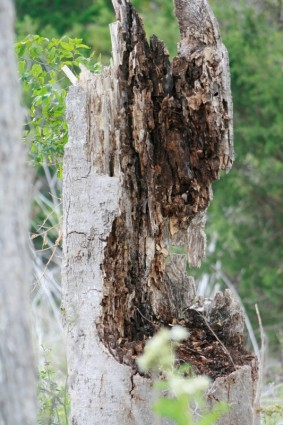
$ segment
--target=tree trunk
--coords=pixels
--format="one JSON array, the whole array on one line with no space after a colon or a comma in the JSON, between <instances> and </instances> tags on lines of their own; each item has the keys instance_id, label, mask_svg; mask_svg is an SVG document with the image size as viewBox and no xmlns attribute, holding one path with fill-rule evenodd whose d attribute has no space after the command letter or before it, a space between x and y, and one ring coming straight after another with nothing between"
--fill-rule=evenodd
<instances>
[{"instance_id":1,"label":"tree trunk","mask_svg":"<svg viewBox=\"0 0 283 425\"><path fill-rule=\"evenodd\" d=\"M205 237L204 230L206 210L212 198L211 182L219 177L221 170L229 170L233 162L232 109L227 51L220 40L218 26L206 0L175 0L175 11L179 24L181 36L178 55L171 63L164 44L154 36L147 42L140 17L128 0L112 0L118 20L111 27L113 62L98 75L83 72L79 85L70 90L67 103L69 137L64 160L64 230L63 306L68 334L67 343L72 419L74 425L107 424L111 425L152 424L150 380L139 375L135 362L145 343L161 326L178 323L190 328L191 338L178 349L178 356L184 361L192 363L200 373L207 373L215 381L207 400L212 404L217 399L236 401L244 385L249 406L235 402L231 408L226 425L255 424L256 363L254 357L245 351L242 344L243 315L229 293L218 294L213 302L197 298L194 281L186 272L187 254L176 254L186 249L190 266L199 266L205 251ZM201 342L200 352L189 348ZM236 418L244 407L245 419Z\"/></svg>"},{"instance_id":2,"label":"tree trunk","mask_svg":"<svg viewBox=\"0 0 283 425\"><path fill-rule=\"evenodd\" d=\"M22 112L20 104L19 88L16 61L14 51L14 35L13 31L14 17L13 2L9 0L0 0L0 66L1 70L0 87L0 195L0 248L1 252L0 263L0 425L31 425L36 423L36 407L35 374L32 349L29 295L31 279L31 261L28 254L29 209L30 205L30 180L26 166L26 151L22 143Z\"/></svg>"}]
</instances>

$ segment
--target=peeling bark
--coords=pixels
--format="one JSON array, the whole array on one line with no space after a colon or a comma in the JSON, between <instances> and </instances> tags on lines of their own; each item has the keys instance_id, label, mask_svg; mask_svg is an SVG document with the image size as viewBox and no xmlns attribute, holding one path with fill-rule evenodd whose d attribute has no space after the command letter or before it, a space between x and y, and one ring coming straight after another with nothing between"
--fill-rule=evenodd
<instances>
[{"instance_id":1,"label":"peeling bark","mask_svg":"<svg viewBox=\"0 0 283 425\"><path fill-rule=\"evenodd\" d=\"M217 24L206 0L175 0L175 12L179 22L181 37L177 56L171 63L165 45L154 35L147 42L141 19L127 0L113 0L117 21L110 27L114 57L111 66L98 75L83 73L78 86L71 89L68 98L69 143L66 147L64 163L64 253L65 259L63 287L68 336L70 389L73 411L73 424L153 424L150 408L150 382L136 372L135 359L142 352L146 340L162 326L178 322L192 330L200 329L200 338L206 338L208 345L216 341L220 347L212 347L211 353L221 353L219 367L228 362L229 366L217 374L209 373L213 379L229 374L245 364L256 373L254 359L242 348L243 317L228 293L218 295L208 310L204 311L205 301L197 299L194 280L186 274L187 254L173 254L172 247L187 247L189 265L198 267L205 253L205 214L212 197L211 183L220 176L221 170L229 171L233 161L232 110L227 52L220 39ZM187 359L191 340L180 349L179 355ZM252 424L253 407L246 423ZM199 373L203 372L201 365L194 362ZM216 326L222 320L222 335Z\"/></svg>"}]
</instances>

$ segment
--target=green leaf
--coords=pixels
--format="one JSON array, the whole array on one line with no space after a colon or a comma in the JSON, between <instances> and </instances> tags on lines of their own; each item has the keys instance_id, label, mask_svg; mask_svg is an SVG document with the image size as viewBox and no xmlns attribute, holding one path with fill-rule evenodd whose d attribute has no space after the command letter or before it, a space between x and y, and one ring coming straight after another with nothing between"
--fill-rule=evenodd
<instances>
[{"instance_id":1,"label":"green leaf","mask_svg":"<svg viewBox=\"0 0 283 425\"><path fill-rule=\"evenodd\" d=\"M38 77L42 72L42 68L40 64L35 64L32 66L31 73L33 77Z\"/></svg>"},{"instance_id":2,"label":"green leaf","mask_svg":"<svg viewBox=\"0 0 283 425\"><path fill-rule=\"evenodd\" d=\"M74 49L74 45L68 43L63 41L60 42L60 43L63 48L68 51L73 51Z\"/></svg>"},{"instance_id":3,"label":"green leaf","mask_svg":"<svg viewBox=\"0 0 283 425\"><path fill-rule=\"evenodd\" d=\"M90 49L90 47L84 44L79 44L75 47L79 48Z\"/></svg>"},{"instance_id":4,"label":"green leaf","mask_svg":"<svg viewBox=\"0 0 283 425\"><path fill-rule=\"evenodd\" d=\"M188 409L188 397L183 396L176 399L160 398L154 403L153 407L153 411L164 417L171 419L176 421L177 425L190 425L191 416Z\"/></svg>"},{"instance_id":5,"label":"green leaf","mask_svg":"<svg viewBox=\"0 0 283 425\"><path fill-rule=\"evenodd\" d=\"M21 60L21 62L20 60L18 64L19 66L19 72L21 76L24 74L25 69L26 65L26 61L25 60Z\"/></svg>"}]
</instances>

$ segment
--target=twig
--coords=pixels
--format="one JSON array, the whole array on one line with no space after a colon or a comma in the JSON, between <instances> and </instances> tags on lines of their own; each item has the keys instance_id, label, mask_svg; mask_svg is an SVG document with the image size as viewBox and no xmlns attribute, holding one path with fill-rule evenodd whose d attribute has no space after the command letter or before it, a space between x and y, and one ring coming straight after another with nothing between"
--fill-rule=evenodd
<instances>
[{"instance_id":1,"label":"twig","mask_svg":"<svg viewBox=\"0 0 283 425\"><path fill-rule=\"evenodd\" d=\"M213 330L206 319L199 311L195 310L193 311L195 311L202 317L206 325L216 339L220 344L224 352L225 352L234 368L236 371L236 366L230 353L227 348L226 348L224 344L219 338L215 332Z\"/></svg>"},{"instance_id":2,"label":"twig","mask_svg":"<svg viewBox=\"0 0 283 425\"><path fill-rule=\"evenodd\" d=\"M57 239L54 246L54 249L47 263L46 264L42 274L35 284L31 292L33 293L37 288L39 284L44 276L47 270L49 265L53 258L56 252L60 242L62 238L62 231L60 231Z\"/></svg>"},{"instance_id":3,"label":"twig","mask_svg":"<svg viewBox=\"0 0 283 425\"><path fill-rule=\"evenodd\" d=\"M135 308L141 316L142 317L147 321L150 323L155 327L156 327L156 324L155 323L151 321L143 315L137 306L135 306Z\"/></svg>"}]
</instances>

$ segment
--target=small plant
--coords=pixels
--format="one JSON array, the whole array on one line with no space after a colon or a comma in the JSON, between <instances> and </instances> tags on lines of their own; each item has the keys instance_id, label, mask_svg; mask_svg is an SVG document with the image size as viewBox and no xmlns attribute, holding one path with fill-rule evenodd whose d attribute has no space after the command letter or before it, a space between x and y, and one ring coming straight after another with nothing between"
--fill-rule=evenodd
<instances>
[{"instance_id":1,"label":"small plant","mask_svg":"<svg viewBox=\"0 0 283 425\"><path fill-rule=\"evenodd\" d=\"M66 384L62 386L58 385L54 371L48 361L46 360L43 368L39 373L38 396L38 403L39 407L38 412L38 425L68 425L69 407L69 399ZM45 355L49 354L45 349Z\"/></svg>"},{"instance_id":2,"label":"small plant","mask_svg":"<svg viewBox=\"0 0 283 425\"><path fill-rule=\"evenodd\" d=\"M176 367L175 350L179 342L188 337L188 332L180 326L176 326L171 329L162 329L147 343L143 354L138 360L138 365L141 372L150 372L155 378L154 388L159 391L157 398L153 405L153 411L160 416L168 418L174 421L178 425L212 425L228 411L228 406L224 403L219 402L210 410L206 407L205 393L209 385L209 379L204 376L194 376L189 365Z\"/></svg>"},{"instance_id":3,"label":"small plant","mask_svg":"<svg viewBox=\"0 0 283 425\"><path fill-rule=\"evenodd\" d=\"M65 118L65 102L66 92L69 82L62 71L64 65L68 66L75 74L79 72L79 65L83 65L92 72L97 72L101 65L94 61L93 53L88 56L84 54L90 48L82 43L82 39L65 37L58 39L54 38L50 39L36 35L30 35L15 44L19 65L19 73L23 88L24 102L28 110L25 124L24 137L30 144L32 157L35 164L41 164L46 161L50 164L55 164L60 175L62 171L62 162L63 148L67 141L67 124Z\"/></svg>"}]
</instances>

